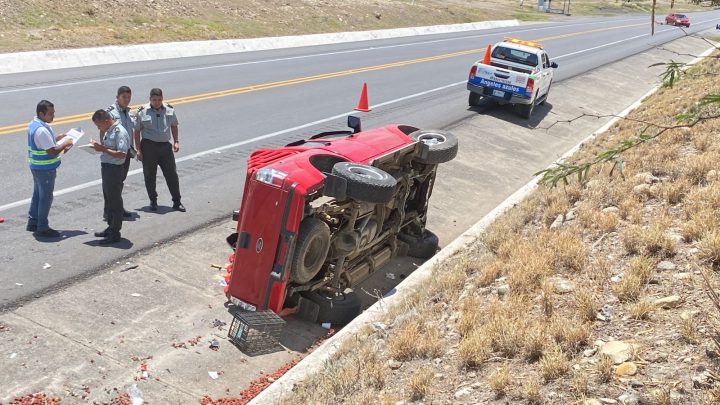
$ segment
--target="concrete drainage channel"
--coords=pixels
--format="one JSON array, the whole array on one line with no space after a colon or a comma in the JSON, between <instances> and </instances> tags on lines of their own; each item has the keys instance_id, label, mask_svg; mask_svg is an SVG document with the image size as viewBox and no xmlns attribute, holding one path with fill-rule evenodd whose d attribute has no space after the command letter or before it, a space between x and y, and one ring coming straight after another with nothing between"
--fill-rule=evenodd
<instances>
[{"instance_id":1,"label":"concrete drainage channel","mask_svg":"<svg viewBox=\"0 0 720 405\"><path fill-rule=\"evenodd\" d=\"M88 401L104 402L138 378L147 403L197 403L204 395L232 397L247 386L256 394L260 378L268 383L303 355L327 330L289 318L283 336L284 351L249 358L228 343L227 337L231 319L222 303L221 271L209 267L231 253L223 242L233 225L227 222L204 229L132 258L135 268L119 263L89 279L0 315L0 402L7 403L11 396L41 391L64 396L73 402L86 393ZM395 260L362 286L368 292L388 290L380 305L370 303L370 294L365 294L367 310L357 319L329 339L256 397L252 404L272 404L291 390L294 384L320 368L348 338L426 280L433 265L452 255L477 237L491 221L533 189L532 173L556 160L556 151L568 150L612 124L608 123L596 132L599 121L594 118L576 120L571 127L560 123L547 130L529 130L527 121L516 117L509 108L488 109L448 129L460 138L461 148L455 160L441 167L430 208L428 227L443 240L455 240L417 271L411 259ZM555 85L548 104L539 109L531 124L544 127L557 120L568 120L584 113L613 114L633 106L655 86L661 68L647 69L653 63L684 59L676 54L697 54L707 49L707 43L697 38L684 38L664 46L673 52L654 50L637 55ZM459 88L434 101L466 108L467 93ZM388 272L408 276L399 286L385 276ZM219 350L210 350L208 342L219 340ZM607 94L613 94L612 100L605 100Z\"/></svg>"},{"instance_id":2,"label":"concrete drainage channel","mask_svg":"<svg viewBox=\"0 0 720 405\"><path fill-rule=\"evenodd\" d=\"M407 298L431 277L434 266L449 258L469 245L479 237L490 224L508 209L522 201L526 197L537 187L538 178L532 178L529 182L518 189L432 258L422 265L380 301L374 304L336 334L329 339L251 401L250 405L270 404L277 403L286 395L292 392L294 385L302 381L310 375L320 370L345 342L357 333L374 322L382 320L389 308ZM563 99L559 87L568 89L588 81L583 76L602 76L615 68L624 71L627 77L632 76L627 69L633 69L633 74L639 69L647 71L644 67L651 65L644 60L674 56L667 52L652 51L615 63L624 66L607 66L563 83L555 87L554 100ZM560 161L572 156L582 145L608 130L616 122L620 120L641 105L642 100L655 93L661 87L655 86L602 126L574 146L558 159ZM699 51L706 47L706 43L689 44L690 39L681 39L665 47L675 51L676 46L679 54L680 49ZM649 87L654 80L646 81L639 87L636 80L625 84L619 84L611 78L623 77L607 75L608 86L614 86L633 85L640 91L640 87ZM699 57L689 62L691 66L717 49L713 47L704 51ZM607 113L607 109L612 110L616 105L603 105L588 109ZM469 123L461 123L456 129L472 125L478 118L472 118ZM439 176L440 182L447 181L446 177ZM648 77L657 78L654 73ZM601 110L596 107L606 107ZM428 227L432 229L432 222Z\"/></svg>"}]
</instances>

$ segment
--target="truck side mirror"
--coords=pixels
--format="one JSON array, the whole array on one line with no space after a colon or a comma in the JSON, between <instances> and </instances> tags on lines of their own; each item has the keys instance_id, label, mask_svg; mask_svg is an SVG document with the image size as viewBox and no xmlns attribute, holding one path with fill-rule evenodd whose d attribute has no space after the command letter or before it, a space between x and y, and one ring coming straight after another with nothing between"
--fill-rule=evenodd
<instances>
[{"instance_id":1,"label":"truck side mirror","mask_svg":"<svg viewBox=\"0 0 720 405\"><path fill-rule=\"evenodd\" d=\"M558 68L558 64L556 62L552 62L550 66L552 68Z\"/></svg>"},{"instance_id":2,"label":"truck side mirror","mask_svg":"<svg viewBox=\"0 0 720 405\"><path fill-rule=\"evenodd\" d=\"M353 129L353 133L357 133L361 132L361 121L359 117L350 115L352 116L348 116L347 125L349 127Z\"/></svg>"}]
</instances>

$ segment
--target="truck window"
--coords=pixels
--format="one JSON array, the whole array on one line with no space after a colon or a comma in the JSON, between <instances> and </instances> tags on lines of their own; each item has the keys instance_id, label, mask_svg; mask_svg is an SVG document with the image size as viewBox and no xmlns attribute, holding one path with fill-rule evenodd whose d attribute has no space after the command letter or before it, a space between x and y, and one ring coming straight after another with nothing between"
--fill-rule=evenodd
<instances>
[{"instance_id":1,"label":"truck window","mask_svg":"<svg viewBox=\"0 0 720 405\"><path fill-rule=\"evenodd\" d=\"M544 53L542 54L543 64L543 68L545 68L546 69L550 67L550 62L548 57L546 53Z\"/></svg>"},{"instance_id":2,"label":"truck window","mask_svg":"<svg viewBox=\"0 0 720 405\"><path fill-rule=\"evenodd\" d=\"M536 67L538 64L538 57L536 54L516 49L500 46L496 46L491 55L493 59L494 58L504 60L521 64L533 67Z\"/></svg>"}]
</instances>

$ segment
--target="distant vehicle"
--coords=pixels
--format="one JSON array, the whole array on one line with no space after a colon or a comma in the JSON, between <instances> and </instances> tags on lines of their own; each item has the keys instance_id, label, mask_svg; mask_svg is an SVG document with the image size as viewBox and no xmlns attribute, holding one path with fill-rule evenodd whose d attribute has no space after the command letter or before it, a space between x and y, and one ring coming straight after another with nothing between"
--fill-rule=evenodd
<instances>
[{"instance_id":1,"label":"distant vehicle","mask_svg":"<svg viewBox=\"0 0 720 405\"><path fill-rule=\"evenodd\" d=\"M683 14L677 13L672 13L665 17L665 23L668 25L680 26L684 26L688 29L690 26L690 21L689 17Z\"/></svg>"},{"instance_id":2,"label":"distant vehicle","mask_svg":"<svg viewBox=\"0 0 720 405\"><path fill-rule=\"evenodd\" d=\"M553 69L558 67L557 63L551 62L542 45L536 42L507 38L498 43L491 48L490 55L486 55L484 59L476 62L470 70L467 87L470 92L468 102L470 106L477 106L482 98L490 99L501 104L513 104L516 112L525 118L530 118L537 104L544 104L549 94L553 78Z\"/></svg>"}]
</instances>

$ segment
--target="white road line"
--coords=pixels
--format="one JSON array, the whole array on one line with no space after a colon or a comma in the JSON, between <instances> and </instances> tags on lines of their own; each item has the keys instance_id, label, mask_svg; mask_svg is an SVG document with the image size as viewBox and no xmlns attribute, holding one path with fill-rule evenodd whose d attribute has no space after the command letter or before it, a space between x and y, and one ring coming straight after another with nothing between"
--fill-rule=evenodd
<instances>
[{"instance_id":1,"label":"white road line","mask_svg":"<svg viewBox=\"0 0 720 405\"><path fill-rule=\"evenodd\" d=\"M225 150L275 137L341 118L354 113L354 111L349 111L343 113L315 121L245 140L200 152L185 156L177 159L177 163L198 158L206 155L219 153ZM371 106L377 108L385 106L446 89L466 83L466 81L461 81L399 98ZM102 184L102 180L98 179L60 190L54 192L54 197L60 196ZM0 206L0 212L29 204L32 199L26 199ZM142 169L136 169L128 172L128 177L142 173Z\"/></svg>"},{"instance_id":2,"label":"white road line","mask_svg":"<svg viewBox=\"0 0 720 405\"><path fill-rule=\"evenodd\" d=\"M0 90L0 94L4 94L35 90L69 86L73 85L95 83L118 80L162 75L224 68L287 61L362 52L403 47L415 46L436 43L485 37L490 36L514 34L518 33L568 27L580 25L586 26L593 24L608 24L607 20L598 22L590 22L532 28L502 32L491 33L424 41L405 44L400 44L381 46L369 47L357 49L296 56L235 63L214 65L208 66L191 68L175 69L145 73L124 75L95 79L79 80L69 82L11 89L5 90ZM612 22L636 21L638 19L625 19L623 20L616 20ZM217 55L207 55L210 56L219 56Z\"/></svg>"},{"instance_id":3,"label":"white road line","mask_svg":"<svg viewBox=\"0 0 720 405\"><path fill-rule=\"evenodd\" d=\"M178 163L198 158L210 154L221 152L225 150L267 139L338 119L354 113L354 111L350 111L315 121L267 134L246 140L230 144L178 158L176 161ZM465 80L421 92L373 105L372 108L377 108L397 103L467 83ZM56 197L102 184L101 179L98 179L54 192L54 196ZM641 35L610 43L554 57L553 60L586 52L650 35L648 34ZM0 206L0 212L25 205L30 203L31 199L26 199ZM136 169L128 172L128 176L132 176L137 174L142 173L142 169ZM657 33L667 32L673 29L658 31ZM708 20L695 23L699 24L707 22L712 20Z\"/></svg>"}]
</instances>

